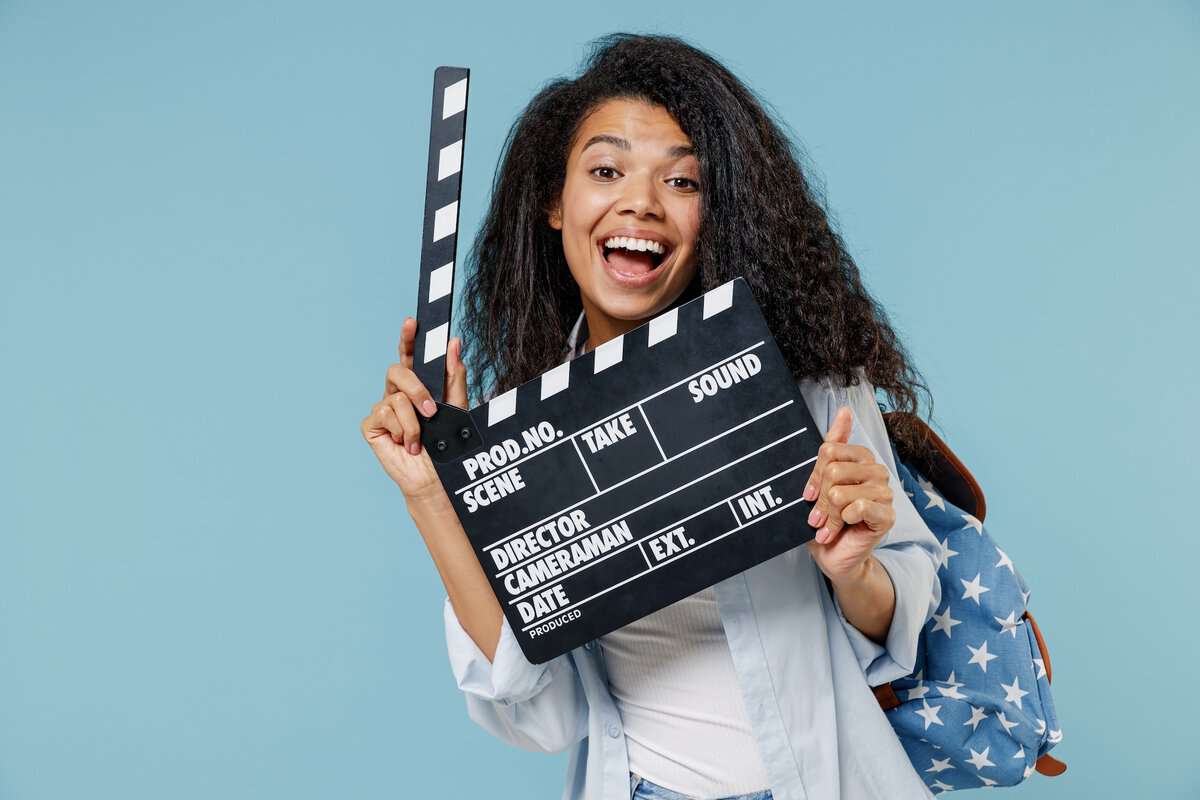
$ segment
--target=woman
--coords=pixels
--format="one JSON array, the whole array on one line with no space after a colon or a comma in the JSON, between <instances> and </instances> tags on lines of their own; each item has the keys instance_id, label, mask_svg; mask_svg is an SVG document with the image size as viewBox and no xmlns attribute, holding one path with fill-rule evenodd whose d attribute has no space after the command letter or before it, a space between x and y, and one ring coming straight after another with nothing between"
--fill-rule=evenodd
<instances>
[{"instance_id":1,"label":"woman","mask_svg":"<svg viewBox=\"0 0 1200 800\"><path fill-rule=\"evenodd\" d=\"M363 422L362 433L402 491L447 589L444 618L451 665L472 719L502 740L531 750L571 750L564 798L820 798L921 798L930 797L869 688L912 672L919 630L939 604L938 544L901 488L874 389L882 388L897 409L916 411L916 373L804 178L790 143L750 91L712 57L673 37L616 34L600 39L578 79L552 81L533 100L509 133L485 221L470 254L465 330L476 345L474 369L491 381L485 397L508 390L739 274L750 284L825 441L808 486L817 538L545 663L526 661L420 443L417 413L432 414L432 398L411 371L415 320L405 319L398 363L389 367L385 395ZM465 407L469 399L460 338L448 350L446 401Z\"/></svg>"}]
</instances>

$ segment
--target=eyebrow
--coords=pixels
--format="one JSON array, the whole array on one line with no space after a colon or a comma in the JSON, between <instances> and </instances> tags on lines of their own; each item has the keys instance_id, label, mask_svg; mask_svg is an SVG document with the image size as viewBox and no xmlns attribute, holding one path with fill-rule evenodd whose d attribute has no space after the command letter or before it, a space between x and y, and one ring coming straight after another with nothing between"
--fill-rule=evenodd
<instances>
[{"instance_id":1,"label":"eyebrow","mask_svg":"<svg viewBox=\"0 0 1200 800\"><path fill-rule=\"evenodd\" d=\"M604 143L611 144L628 152L631 148L629 141L621 137L607 134L599 134L590 137L582 149L581 153L593 144ZM695 154L695 148L689 145L675 145L667 149L667 155L673 159Z\"/></svg>"}]
</instances>

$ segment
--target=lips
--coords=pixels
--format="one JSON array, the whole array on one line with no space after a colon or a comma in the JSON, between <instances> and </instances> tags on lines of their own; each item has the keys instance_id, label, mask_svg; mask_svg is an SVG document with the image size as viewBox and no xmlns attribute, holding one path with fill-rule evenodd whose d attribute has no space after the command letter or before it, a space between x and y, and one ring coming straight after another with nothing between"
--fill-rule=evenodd
<instances>
[{"instance_id":1,"label":"lips","mask_svg":"<svg viewBox=\"0 0 1200 800\"><path fill-rule=\"evenodd\" d=\"M603 243L613 236L609 235L597 242L597 249L607 274L618 284L630 288L642 287L656 282L665 272L663 266L673 257L675 249L663 241L666 252L661 255L647 251L630 251L623 248L606 249Z\"/></svg>"}]
</instances>

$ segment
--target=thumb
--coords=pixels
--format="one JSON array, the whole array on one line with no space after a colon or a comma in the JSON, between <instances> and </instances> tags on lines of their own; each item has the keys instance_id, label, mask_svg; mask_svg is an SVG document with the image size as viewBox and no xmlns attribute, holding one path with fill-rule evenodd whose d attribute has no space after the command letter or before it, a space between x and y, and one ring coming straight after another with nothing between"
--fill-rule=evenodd
<instances>
[{"instance_id":1,"label":"thumb","mask_svg":"<svg viewBox=\"0 0 1200 800\"><path fill-rule=\"evenodd\" d=\"M849 406L840 406L827 432L824 441L829 442L848 443L849 438L852 426L852 413Z\"/></svg>"},{"instance_id":2,"label":"thumb","mask_svg":"<svg viewBox=\"0 0 1200 800\"><path fill-rule=\"evenodd\" d=\"M461 358L462 341L460 337L453 337L447 350L445 402L463 409L467 408L468 396L466 366Z\"/></svg>"}]
</instances>

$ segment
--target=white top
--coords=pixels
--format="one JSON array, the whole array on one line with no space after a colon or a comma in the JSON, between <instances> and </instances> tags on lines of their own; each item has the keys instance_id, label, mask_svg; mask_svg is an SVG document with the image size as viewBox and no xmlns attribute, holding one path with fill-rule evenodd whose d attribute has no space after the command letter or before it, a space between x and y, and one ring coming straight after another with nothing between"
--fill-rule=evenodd
<instances>
[{"instance_id":1,"label":"white top","mask_svg":"<svg viewBox=\"0 0 1200 800\"><path fill-rule=\"evenodd\" d=\"M600 637L599 638L612 694L623 721L630 770L662 786L701 800L768 790L771 784L752 732L713 589L709 587ZM582 312L572 331L576 357L584 352L587 325Z\"/></svg>"},{"instance_id":2,"label":"white top","mask_svg":"<svg viewBox=\"0 0 1200 800\"><path fill-rule=\"evenodd\" d=\"M629 769L660 785L695 798L717 798L767 790L771 786L745 707L713 589L709 587L600 637L611 692L621 716L628 751Z\"/></svg>"}]
</instances>

